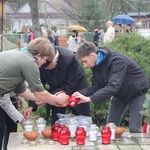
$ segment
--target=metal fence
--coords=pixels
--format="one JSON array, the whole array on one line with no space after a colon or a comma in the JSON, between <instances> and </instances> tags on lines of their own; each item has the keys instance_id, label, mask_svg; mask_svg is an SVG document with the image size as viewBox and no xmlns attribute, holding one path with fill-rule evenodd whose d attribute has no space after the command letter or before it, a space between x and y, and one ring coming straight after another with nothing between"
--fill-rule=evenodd
<instances>
[{"instance_id":1,"label":"metal fence","mask_svg":"<svg viewBox=\"0 0 150 150\"><path fill-rule=\"evenodd\" d=\"M3 36L1 36L0 45L1 45L0 50L1 51L14 49L18 48L19 49L26 46L27 45L27 41L28 35L26 34L3 34ZM61 36L59 36L59 38L60 46L65 47L67 47L67 40L69 36L70 34L71 36L71 33L67 33L67 35ZM85 32L84 35L87 41L92 41L93 39L94 33L92 32Z\"/></svg>"},{"instance_id":2,"label":"metal fence","mask_svg":"<svg viewBox=\"0 0 150 150\"><path fill-rule=\"evenodd\" d=\"M1 46L0 51L9 50L18 48L19 49L27 45L27 39L28 35L26 34L3 34L3 36L1 36Z\"/></svg>"}]
</instances>

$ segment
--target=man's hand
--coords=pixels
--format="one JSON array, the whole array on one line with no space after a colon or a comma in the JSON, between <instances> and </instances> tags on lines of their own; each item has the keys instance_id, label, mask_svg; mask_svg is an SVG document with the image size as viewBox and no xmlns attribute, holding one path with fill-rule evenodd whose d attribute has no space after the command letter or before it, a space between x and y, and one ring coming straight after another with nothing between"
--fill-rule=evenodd
<instances>
[{"instance_id":1,"label":"man's hand","mask_svg":"<svg viewBox=\"0 0 150 150\"><path fill-rule=\"evenodd\" d=\"M53 95L57 95L56 96L62 93L66 93L64 91L61 91L57 92Z\"/></svg>"},{"instance_id":2,"label":"man's hand","mask_svg":"<svg viewBox=\"0 0 150 150\"><path fill-rule=\"evenodd\" d=\"M23 111L23 116L26 118L24 119L29 119L31 115L33 108L34 107L31 107L27 108L27 109Z\"/></svg>"},{"instance_id":3,"label":"man's hand","mask_svg":"<svg viewBox=\"0 0 150 150\"><path fill-rule=\"evenodd\" d=\"M79 104L82 103L91 102L91 101L90 97L87 97L78 92L74 92L72 96L76 97L74 98L79 98L81 100L77 103Z\"/></svg>"},{"instance_id":4,"label":"man's hand","mask_svg":"<svg viewBox=\"0 0 150 150\"><path fill-rule=\"evenodd\" d=\"M20 99L18 99L17 104L19 110L22 110L24 106L24 100Z\"/></svg>"},{"instance_id":5,"label":"man's hand","mask_svg":"<svg viewBox=\"0 0 150 150\"><path fill-rule=\"evenodd\" d=\"M24 129L24 123L25 119L23 119L20 123L23 129Z\"/></svg>"},{"instance_id":6,"label":"man's hand","mask_svg":"<svg viewBox=\"0 0 150 150\"><path fill-rule=\"evenodd\" d=\"M56 95L58 98L57 97L57 101L55 105L55 106L60 107L66 107L68 103L68 97L70 97L63 92L58 92L60 93L56 93Z\"/></svg>"},{"instance_id":7,"label":"man's hand","mask_svg":"<svg viewBox=\"0 0 150 150\"><path fill-rule=\"evenodd\" d=\"M45 102L37 101L36 104L38 106L45 106L47 104Z\"/></svg>"}]
</instances>

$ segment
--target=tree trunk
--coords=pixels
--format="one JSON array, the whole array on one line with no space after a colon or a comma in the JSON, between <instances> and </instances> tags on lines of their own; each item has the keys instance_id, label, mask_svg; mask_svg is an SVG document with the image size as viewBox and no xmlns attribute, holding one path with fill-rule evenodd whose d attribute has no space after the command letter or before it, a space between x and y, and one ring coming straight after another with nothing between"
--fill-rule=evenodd
<instances>
[{"instance_id":1,"label":"tree trunk","mask_svg":"<svg viewBox=\"0 0 150 150\"><path fill-rule=\"evenodd\" d=\"M36 38L39 37L40 37L40 27L39 22L38 7L38 0L28 0L28 3L30 7L31 11L31 15L33 28L34 33Z\"/></svg>"}]
</instances>

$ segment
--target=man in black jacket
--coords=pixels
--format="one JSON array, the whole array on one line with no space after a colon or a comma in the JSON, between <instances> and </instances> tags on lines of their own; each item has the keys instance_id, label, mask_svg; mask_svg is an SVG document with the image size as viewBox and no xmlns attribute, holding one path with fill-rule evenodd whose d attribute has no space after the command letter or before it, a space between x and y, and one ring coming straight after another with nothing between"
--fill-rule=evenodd
<instances>
[{"instance_id":1,"label":"man in black jacket","mask_svg":"<svg viewBox=\"0 0 150 150\"><path fill-rule=\"evenodd\" d=\"M47 68L45 68L45 66L40 68L41 82L42 80L43 85L45 85L47 83L49 86L48 92L49 90L49 92L54 94L58 92L63 91L68 95L70 95L74 92L82 89L87 87L88 86L86 77L85 72L81 64L75 59L75 55L70 51L67 49L60 47L55 47L55 57L51 63L49 64ZM65 114L66 108L67 107L55 107L48 104L46 104L46 120L48 120L49 114L50 109L52 109L52 120L51 124L54 124L58 119L57 113L60 113ZM89 116L90 114L90 110L89 103L84 103L86 104L80 104L73 108L68 106L71 110L73 115L82 115ZM36 109L36 105L34 102L30 101L28 109L24 111L24 116L27 118L29 118L33 108Z\"/></svg>"},{"instance_id":2,"label":"man in black jacket","mask_svg":"<svg viewBox=\"0 0 150 150\"><path fill-rule=\"evenodd\" d=\"M106 99L111 98L107 120L107 124L108 123L114 122L118 127L120 123L125 110L128 105L129 109L129 132L136 133L141 132L142 118L140 111L143 110L143 104L145 101L146 94L148 90L148 81L144 72L140 66L130 58L118 52L109 50L105 48L106 49L97 49L93 43L87 42L81 45L78 49L76 54L79 59L83 62L84 67L90 67L92 71L93 75L92 80L92 86L84 89L80 91L73 94L73 96L80 98L80 103L90 102L91 101L96 104L96 103L100 103Z\"/></svg>"},{"instance_id":3,"label":"man in black jacket","mask_svg":"<svg viewBox=\"0 0 150 150\"><path fill-rule=\"evenodd\" d=\"M94 28L94 32L93 43L97 46L98 46L100 33L99 31L100 31L98 27L96 27Z\"/></svg>"}]
</instances>

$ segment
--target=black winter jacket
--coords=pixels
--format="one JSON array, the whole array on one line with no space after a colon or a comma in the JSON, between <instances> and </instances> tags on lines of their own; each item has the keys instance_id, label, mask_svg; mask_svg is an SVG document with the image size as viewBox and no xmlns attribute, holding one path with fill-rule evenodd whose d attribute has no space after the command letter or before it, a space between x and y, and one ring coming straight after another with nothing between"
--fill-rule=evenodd
<instances>
[{"instance_id":1,"label":"black winter jacket","mask_svg":"<svg viewBox=\"0 0 150 150\"><path fill-rule=\"evenodd\" d=\"M73 53L69 50L68 49L57 46L56 45L55 50L59 52L59 56L58 61L56 67L52 70L40 69L41 82L42 82L45 87L46 82L49 86L49 87L48 91L52 94L53 94L59 91L63 91L67 94L69 95L73 94L73 92L86 88L88 85L84 69L80 63L76 60L74 53ZM89 114L89 103L85 103L87 104L82 104L78 109L78 104L75 108L76 110L77 108L79 113L85 109L85 111L87 111L88 116ZM29 101L29 106L31 106L35 108L36 111L36 105L33 101ZM82 110L78 110L81 109L82 106Z\"/></svg>"},{"instance_id":2,"label":"black winter jacket","mask_svg":"<svg viewBox=\"0 0 150 150\"><path fill-rule=\"evenodd\" d=\"M109 98L112 96L114 96L122 100L127 101L139 95L146 93L148 90L148 80L142 68L135 62L130 58L118 52L106 49L99 49L99 51L102 51L105 55L105 59L99 64L90 69L92 69L93 76L92 79L92 86L83 90L80 91L81 93L90 97L93 103L100 103L100 102Z\"/></svg>"},{"instance_id":3,"label":"black winter jacket","mask_svg":"<svg viewBox=\"0 0 150 150\"><path fill-rule=\"evenodd\" d=\"M85 73L83 68L80 63L76 60L75 61L75 56L72 52L67 49L60 47L56 46L55 49L58 50L59 54L58 62L56 67L52 70L40 69L41 80L44 85L47 83L51 86L50 87L48 91L51 93L55 93L59 91L65 91L66 94L70 95L74 92L84 88L88 86L87 81Z\"/></svg>"}]
</instances>

